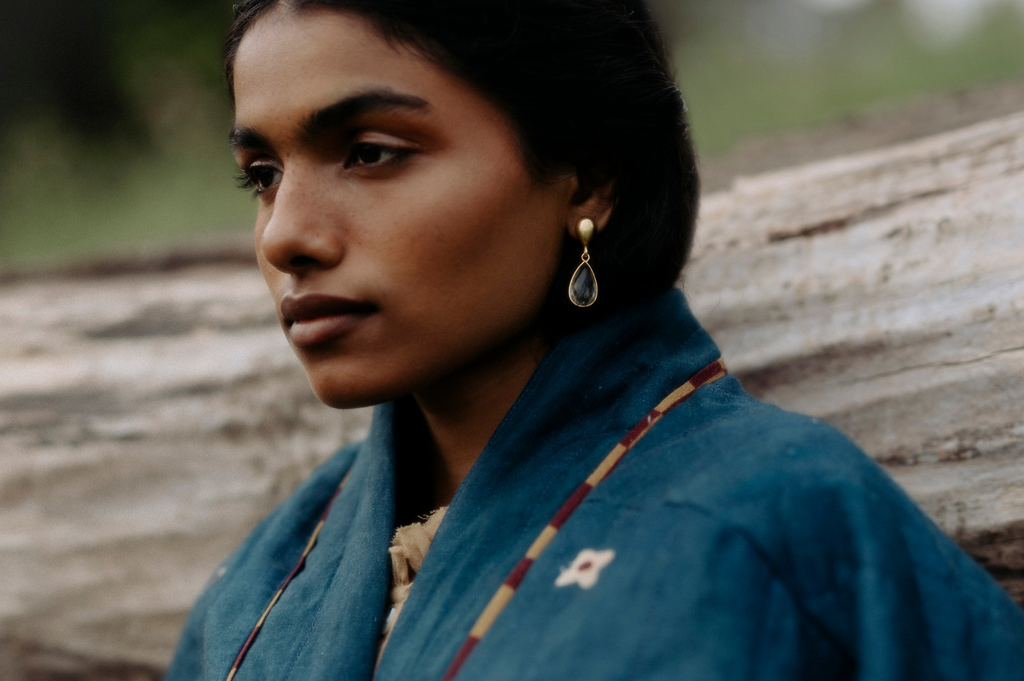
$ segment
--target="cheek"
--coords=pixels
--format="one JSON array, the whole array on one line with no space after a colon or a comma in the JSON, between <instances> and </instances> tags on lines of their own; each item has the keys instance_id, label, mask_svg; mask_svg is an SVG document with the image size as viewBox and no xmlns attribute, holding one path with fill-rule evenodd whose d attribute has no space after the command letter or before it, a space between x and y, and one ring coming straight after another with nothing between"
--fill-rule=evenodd
<instances>
[{"instance_id":1,"label":"cheek","mask_svg":"<svg viewBox=\"0 0 1024 681\"><path fill-rule=\"evenodd\" d=\"M502 171L511 164L497 163L498 168L469 164L433 173L422 179L401 198L395 196L389 204L408 207L395 222L395 231L387 241L387 250L394 267L393 272L403 285L413 284L412 294L427 295L428 289L444 289L436 302L447 306L452 299L471 307L500 307L502 300L511 296L533 298L547 289L557 263L561 241L557 196L549 187L534 184L526 174Z\"/></svg>"}]
</instances>

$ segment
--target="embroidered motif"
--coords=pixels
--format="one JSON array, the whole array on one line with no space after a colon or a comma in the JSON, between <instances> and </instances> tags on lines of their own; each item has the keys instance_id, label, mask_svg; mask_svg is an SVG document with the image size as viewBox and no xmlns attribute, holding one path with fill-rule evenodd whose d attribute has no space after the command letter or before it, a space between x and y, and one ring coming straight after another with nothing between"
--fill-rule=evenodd
<instances>
[{"instance_id":1,"label":"embroidered motif","mask_svg":"<svg viewBox=\"0 0 1024 681\"><path fill-rule=\"evenodd\" d=\"M583 549L569 567L562 570L555 582L556 587L565 587L576 583L583 589L590 589L597 583L600 573L615 557L615 551L611 549L600 551L596 551L592 549Z\"/></svg>"}]
</instances>

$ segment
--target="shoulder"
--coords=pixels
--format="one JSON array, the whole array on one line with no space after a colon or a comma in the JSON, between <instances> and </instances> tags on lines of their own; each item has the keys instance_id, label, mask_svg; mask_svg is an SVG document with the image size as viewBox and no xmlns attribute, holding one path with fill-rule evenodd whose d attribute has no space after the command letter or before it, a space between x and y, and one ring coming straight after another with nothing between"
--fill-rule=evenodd
<instances>
[{"instance_id":1,"label":"shoulder","mask_svg":"<svg viewBox=\"0 0 1024 681\"><path fill-rule=\"evenodd\" d=\"M886 473L843 434L820 420L786 411L751 398L731 376L697 391L691 399L666 415L637 445L596 493L601 500L633 508L668 506L704 515L731 531L742 533L769 559L792 554L792 545L812 541L819 552L826 546L850 548L855 537L878 535L882 526L906 521L913 531L941 535Z\"/></svg>"},{"instance_id":2,"label":"shoulder","mask_svg":"<svg viewBox=\"0 0 1024 681\"><path fill-rule=\"evenodd\" d=\"M700 389L692 399L668 414L622 462L600 494L606 501L634 508L672 507L685 514L703 514L723 530L744 536L780 575L806 581L807 575L845 569L854 571L883 555L888 572L923 570L934 575L955 575L988 584L991 580L931 521L877 463L840 432L821 420L785 411L748 396L734 379L728 378Z\"/></svg>"},{"instance_id":3,"label":"shoulder","mask_svg":"<svg viewBox=\"0 0 1024 681\"><path fill-rule=\"evenodd\" d=\"M800 610L857 658L866 653L861 625L852 613L861 613L879 632L890 631L911 648L945 647L949 661L982 660L981 648L996 646L1000 662L1019 666L1023 661L1012 650L1024 640L1024 616L1000 587L919 509L883 469L840 432L820 420L784 411L747 396L732 378L698 390L693 399L665 417L607 480L597 500L630 509L630 517L639 527L647 517L672 511L679 526L700 527L704 536L687 537L687 545L662 547L668 551L688 552L697 541L709 547L740 541L750 550L734 554L741 563L756 557L792 597ZM739 567L723 560L709 575L737 574ZM973 629L978 639L971 641L962 637ZM728 584L728 589L743 589L743 584Z\"/></svg>"},{"instance_id":4,"label":"shoulder","mask_svg":"<svg viewBox=\"0 0 1024 681\"><path fill-rule=\"evenodd\" d=\"M886 526L937 537L943 536L882 468L839 431L818 419L785 411L747 396L734 379L728 378L698 390L693 399L667 415L623 462L616 474L624 482L614 490L629 505L665 504L707 514L722 524L747 535L769 557L790 553L793 543L813 542L818 552L827 546L851 549L861 537L879 538Z\"/></svg>"},{"instance_id":5,"label":"shoulder","mask_svg":"<svg viewBox=\"0 0 1024 681\"><path fill-rule=\"evenodd\" d=\"M707 505L711 508L735 508L746 501L753 501L762 506L771 497L805 487L820 488L832 485L859 487L883 495L902 494L881 468L842 433L821 420L789 412L759 401L746 394L734 378L728 377L698 390L692 398L667 414L637 446L622 464L624 471L632 468L657 474L668 498Z\"/></svg>"},{"instance_id":6,"label":"shoulder","mask_svg":"<svg viewBox=\"0 0 1024 681\"><path fill-rule=\"evenodd\" d=\"M212 656L228 659L236 650L224 647L226 626L213 613L230 613L230 620L247 623L257 620L262 608L301 555L308 538L356 459L360 445L349 445L339 450L316 470L286 499L273 510L214 573L191 611L166 678L170 680L199 678L202 670Z\"/></svg>"}]
</instances>

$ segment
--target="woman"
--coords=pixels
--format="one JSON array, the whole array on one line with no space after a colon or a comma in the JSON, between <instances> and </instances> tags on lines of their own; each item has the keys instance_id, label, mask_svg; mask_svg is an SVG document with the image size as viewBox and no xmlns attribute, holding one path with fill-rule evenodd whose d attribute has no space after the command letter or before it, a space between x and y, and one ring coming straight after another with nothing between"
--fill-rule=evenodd
<instances>
[{"instance_id":1,"label":"woman","mask_svg":"<svg viewBox=\"0 0 1024 681\"><path fill-rule=\"evenodd\" d=\"M682 102L644 4L611 0L248 0L241 4L228 41L227 72L237 113L231 142L245 182L257 195L256 250L284 329L320 399L334 407L378 405L368 440L341 450L251 534L198 600L184 633L168 679L794 679L1003 679L1024 677L1024 616L1003 591L928 520L871 460L826 425L756 402L725 371L717 350L673 286L690 250L698 185Z\"/></svg>"}]
</instances>

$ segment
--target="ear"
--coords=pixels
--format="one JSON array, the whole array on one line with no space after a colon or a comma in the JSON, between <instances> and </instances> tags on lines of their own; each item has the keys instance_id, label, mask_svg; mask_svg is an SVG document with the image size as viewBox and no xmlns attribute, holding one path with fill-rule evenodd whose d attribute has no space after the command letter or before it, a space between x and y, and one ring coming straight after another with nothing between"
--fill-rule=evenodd
<instances>
[{"instance_id":1,"label":"ear","mask_svg":"<svg viewBox=\"0 0 1024 681\"><path fill-rule=\"evenodd\" d=\"M589 195L581 199L578 190L574 201L568 211L566 227L570 236L578 241L577 224L584 218L589 218L594 222L595 228L598 233L602 231L609 221L615 203L614 196L614 183L609 181L591 190Z\"/></svg>"}]
</instances>

